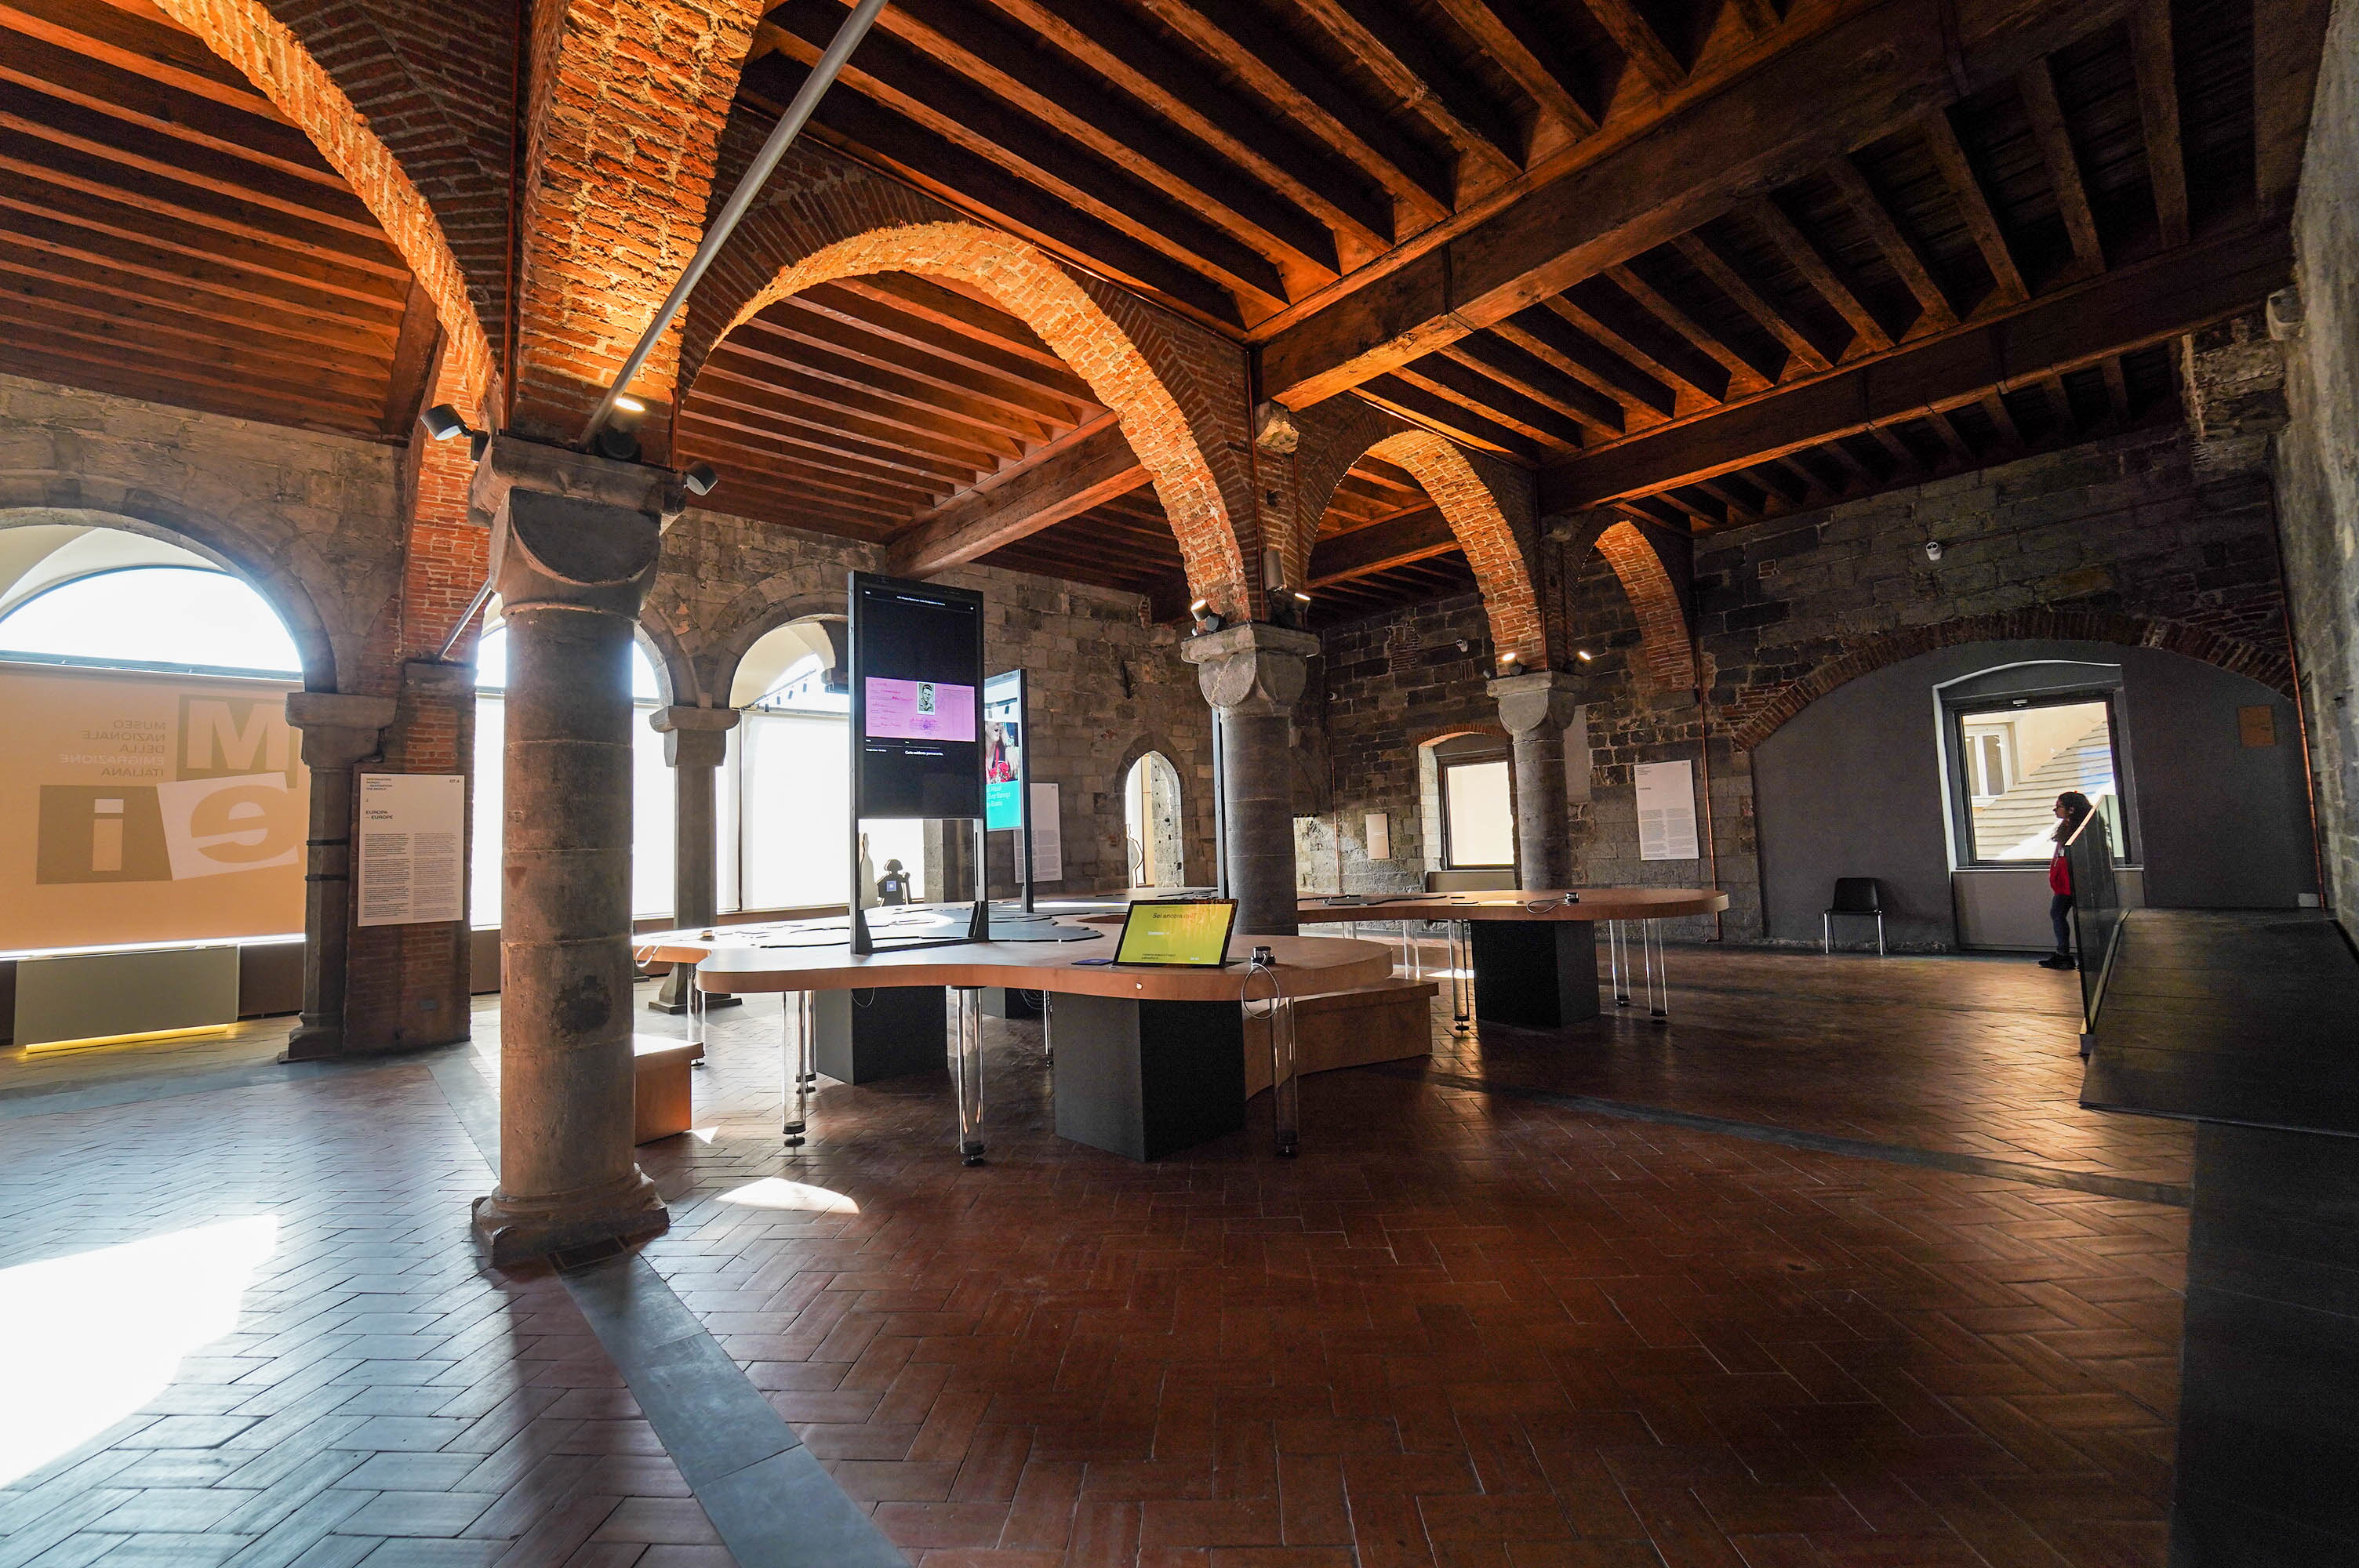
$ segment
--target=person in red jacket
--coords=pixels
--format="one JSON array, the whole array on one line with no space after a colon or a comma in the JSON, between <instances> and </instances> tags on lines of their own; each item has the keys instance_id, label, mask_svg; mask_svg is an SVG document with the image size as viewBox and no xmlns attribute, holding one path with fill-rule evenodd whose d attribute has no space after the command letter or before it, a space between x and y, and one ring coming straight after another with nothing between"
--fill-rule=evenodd
<instances>
[{"instance_id":1,"label":"person in red jacket","mask_svg":"<svg viewBox=\"0 0 2359 1568\"><path fill-rule=\"evenodd\" d=\"M2056 941L2056 951L2039 960L2042 968L2067 971L2076 967L2071 953L2070 915L2074 906L2074 894L2066 846L2093 808L2085 794L2071 790L2059 795L2052 811L2060 822L2052 836L2054 849L2048 874L2051 892L2050 917Z\"/></svg>"}]
</instances>

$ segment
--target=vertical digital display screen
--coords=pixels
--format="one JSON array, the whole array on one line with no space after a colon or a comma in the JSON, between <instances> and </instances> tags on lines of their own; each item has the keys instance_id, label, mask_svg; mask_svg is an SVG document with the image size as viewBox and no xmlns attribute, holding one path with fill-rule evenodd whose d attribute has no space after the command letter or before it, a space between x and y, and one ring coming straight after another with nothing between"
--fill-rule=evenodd
<instances>
[{"instance_id":1,"label":"vertical digital display screen","mask_svg":"<svg viewBox=\"0 0 2359 1568\"><path fill-rule=\"evenodd\" d=\"M1023 816L1025 719L1021 672L1013 672L992 676L985 684L984 708L984 758L986 804L985 825L988 830L1021 829Z\"/></svg>"},{"instance_id":2,"label":"vertical digital display screen","mask_svg":"<svg viewBox=\"0 0 2359 1568\"><path fill-rule=\"evenodd\" d=\"M982 755L982 597L970 591L855 573L852 579L850 611L859 816L875 817L974 818L984 815Z\"/></svg>"}]
</instances>

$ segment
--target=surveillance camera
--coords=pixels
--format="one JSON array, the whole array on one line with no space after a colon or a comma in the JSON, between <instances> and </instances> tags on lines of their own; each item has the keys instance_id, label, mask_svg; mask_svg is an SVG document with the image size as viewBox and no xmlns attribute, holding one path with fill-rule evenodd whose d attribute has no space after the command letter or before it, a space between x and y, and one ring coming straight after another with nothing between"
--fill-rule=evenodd
<instances>
[{"instance_id":1,"label":"surveillance camera","mask_svg":"<svg viewBox=\"0 0 2359 1568\"><path fill-rule=\"evenodd\" d=\"M1937 562L1942 557L1944 546L1939 540L1928 540L1924 546L1925 555L1929 561Z\"/></svg>"}]
</instances>

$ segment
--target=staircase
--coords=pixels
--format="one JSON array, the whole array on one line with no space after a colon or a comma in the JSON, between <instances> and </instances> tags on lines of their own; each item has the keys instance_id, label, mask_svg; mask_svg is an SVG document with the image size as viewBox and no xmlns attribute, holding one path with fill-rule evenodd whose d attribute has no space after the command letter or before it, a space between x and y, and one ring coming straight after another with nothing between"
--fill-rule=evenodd
<instances>
[{"instance_id":1,"label":"staircase","mask_svg":"<svg viewBox=\"0 0 2359 1568\"><path fill-rule=\"evenodd\" d=\"M2059 794L2076 789L2096 803L2114 791L2114 761L2106 725L2102 720L2076 742L2061 750L2005 794L1972 808L1976 844L1982 860L2047 860L2053 850L2049 838L2057 824L2051 809Z\"/></svg>"}]
</instances>

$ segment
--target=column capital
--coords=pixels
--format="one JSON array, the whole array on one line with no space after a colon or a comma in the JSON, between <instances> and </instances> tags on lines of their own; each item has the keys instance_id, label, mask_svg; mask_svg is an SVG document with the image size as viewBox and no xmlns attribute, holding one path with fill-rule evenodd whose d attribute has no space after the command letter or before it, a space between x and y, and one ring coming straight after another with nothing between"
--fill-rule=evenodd
<instances>
[{"instance_id":1,"label":"column capital","mask_svg":"<svg viewBox=\"0 0 2359 1568\"><path fill-rule=\"evenodd\" d=\"M647 514L667 524L684 511L688 495L679 472L644 463L621 461L506 433L495 435L474 471L470 492L470 509L486 526L497 518L512 490L518 489Z\"/></svg>"},{"instance_id":2,"label":"column capital","mask_svg":"<svg viewBox=\"0 0 2359 1568\"><path fill-rule=\"evenodd\" d=\"M378 752L384 730L394 721L397 709L397 698L345 693L299 691L288 694L285 706L287 723L302 732L302 762L312 768L348 768Z\"/></svg>"},{"instance_id":3,"label":"column capital","mask_svg":"<svg viewBox=\"0 0 2359 1568\"><path fill-rule=\"evenodd\" d=\"M1209 704L1223 712L1279 713L1288 710L1300 695L1307 677L1307 659L1321 650L1317 635L1261 622L1247 622L1184 640L1179 645L1182 658L1199 667L1200 688Z\"/></svg>"},{"instance_id":4,"label":"column capital","mask_svg":"<svg viewBox=\"0 0 2359 1568\"><path fill-rule=\"evenodd\" d=\"M656 709L647 717L651 729L665 736L665 758L669 766L717 767L726 759L726 732L737 727L741 716L737 709L677 706Z\"/></svg>"},{"instance_id":5,"label":"column capital","mask_svg":"<svg viewBox=\"0 0 2359 1568\"><path fill-rule=\"evenodd\" d=\"M624 462L508 436L495 437L474 474L470 494L471 512L487 518L492 527L491 575L507 616L548 607L635 618L657 571L663 527L682 507L685 493L677 473L647 465Z\"/></svg>"},{"instance_id":6,"label":"column capital","mask_svg":"<svg viewBox=\"0 0 2359 1568\"><path fill-rule=\"evenodd\" d=\"M1503 725L1516 737L1541 728L1560 730L1576 722L1587 684L1579 676L1561 671L1538 671L1491 679L1485 689L1497 702Z\"/></svg>"}]
</instances>

